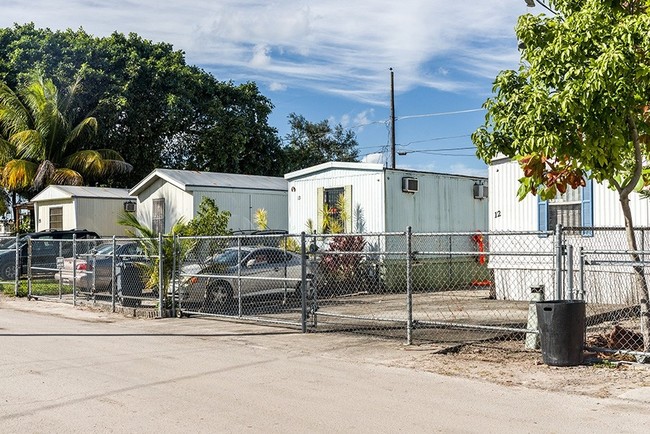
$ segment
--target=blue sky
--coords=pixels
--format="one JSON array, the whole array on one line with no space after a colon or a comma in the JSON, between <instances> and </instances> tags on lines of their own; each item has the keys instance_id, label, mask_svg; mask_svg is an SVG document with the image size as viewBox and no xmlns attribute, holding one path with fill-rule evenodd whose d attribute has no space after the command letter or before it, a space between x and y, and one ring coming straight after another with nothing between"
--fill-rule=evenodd
<instances>
[{"instance_id":1,"label":"blue sky","mask_svg":"<svg viewBox=\"0 0 650 434\"><path fill-rule=\"evenodd\" d=\"M469 136L483 121L482 104L491 93L492 82L499 70L517 68L519 60L514 28L518 16L529 12L542 13L542 8L528 9L524 0L355 0L328 0L308 1L284 0L4 0L0 20L2 28L28 22L55 30L80 27L97 36L105 36L115 31L125 33L134 32L155 42L166 42L185 52L187 62L201 67L219 79L238 82L254 81L275 106L270 122L283 137L289 130L287 116L294 111L315 122L325 119L356 131L360 153L369 161L389 161L390 67L394 69L397 150L407 154L397 156L397 167L437 172L487 175L486 165L475 158Z\"/></svg>"}]
</instances>

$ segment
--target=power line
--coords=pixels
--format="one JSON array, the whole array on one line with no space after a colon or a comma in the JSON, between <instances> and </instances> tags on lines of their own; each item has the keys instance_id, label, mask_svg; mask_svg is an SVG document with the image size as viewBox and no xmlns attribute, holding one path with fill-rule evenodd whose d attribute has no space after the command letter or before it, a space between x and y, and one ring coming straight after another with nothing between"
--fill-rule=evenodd
<instances>
[{"instance_id":1,"label":"power line","mask_svg":"<svg viewBox=\"0 0 650 434\"><path fill-rule=\"evenodd\" d=\"M472 109L456 111L444 112L427 113L425 114L411 115L399 117L398 116L397 120L401 120L419 118L439 116L468 113L481 111L485 111L484 107L477 109Z\"/></svg>"}]
</instances>

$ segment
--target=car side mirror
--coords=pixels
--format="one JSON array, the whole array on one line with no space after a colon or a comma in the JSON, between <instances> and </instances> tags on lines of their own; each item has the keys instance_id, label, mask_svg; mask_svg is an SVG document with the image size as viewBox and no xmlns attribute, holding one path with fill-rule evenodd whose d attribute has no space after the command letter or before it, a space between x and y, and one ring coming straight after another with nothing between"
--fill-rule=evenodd
<instances>
[{"instance_id":1,"label":"car side mirror","mask_svg":"<svg viewBox=\"0 0 650 434\"><path fill-rule=\"evenodd\" d=\"M251 259L247 261L246 266L249 267L250 267L256 264L256 260L255 259Z\"/></svg>"}]
</instances>

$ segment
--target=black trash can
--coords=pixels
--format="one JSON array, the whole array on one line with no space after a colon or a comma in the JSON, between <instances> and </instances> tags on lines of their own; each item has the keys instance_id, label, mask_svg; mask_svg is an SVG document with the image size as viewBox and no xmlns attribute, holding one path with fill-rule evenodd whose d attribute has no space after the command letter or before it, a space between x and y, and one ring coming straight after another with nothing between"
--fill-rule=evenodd
<instances>
[{"instance_id":1,"label":"black trash can","mask_svg":"<svg viewBox=\"0 0 650 434\"><path fill-rule=\"evenodd\" d=\"M543 362L548 365L557 366L575 366L581 364L583 359L583 349L586 319L585 314L585 301L555 300L557 301L545 301L536 303L538 326L540 337Z\"/></svg>"},{"instance_id":2,"label":"black trash can","mask_svg":"<svg viewBox=\"0 0 650 434\"><path fill-rule=\"evenodd\" d=\"M144 288L144 274L142 269L139 264L128 262L119 262L116 267L116 283L118 296L121 300L122 307L139 307L142 301L141 299Z\"/></svg>"}]
</instances>

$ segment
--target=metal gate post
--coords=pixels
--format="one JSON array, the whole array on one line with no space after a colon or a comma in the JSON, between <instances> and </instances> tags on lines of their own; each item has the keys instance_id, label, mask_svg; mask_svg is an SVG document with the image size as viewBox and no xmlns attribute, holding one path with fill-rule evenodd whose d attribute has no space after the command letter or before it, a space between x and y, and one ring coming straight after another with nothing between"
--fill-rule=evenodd
<instances>
[{"instance_id":1,"label":"metal gate post","mask_svg":"<svg viewBox=\"0 0 650 434\"><path fill-rule=\"evenodd\" d=\"M568 300L574 300L574 282L573 273L574 269L573 260L573 245L569 244L566 246L567 264L567 280L568 296Z\"/></svg>"},{"instance_id":2,"label":"metal gate post","mask_svg":"<svg viewBox=\"0 0 650 434\"><path fill-rule=\"evenodd\" d=\"M177 250L179 250L178 239L178 235L174 233L172 241L172 266L171 285L172 293L171 297L172 303L171 301L172 316L176 318L176 293L177 257ZM180 304L180 294L178 297L178 301Z\"/></svg>"},{"instance_id":3,"label":"metal gate post","mask_svg":"<svg viewBox=\"0 0 650 434\"><path fill-rule=\"evenodd\" d=\"M579 293L578 295L580 299L584 301L585 297L584 278L584 269L585 263L584 248L581 246L579 249Z\"/></svg>"},{"instance_id":4,"label":"metal gate post","mask_svg":"<svg viewBox=\"0 0 650 434\"><path fill-rule=\"evenodd\" d=\"M59 241L59 248L58 257L55 259L60 278L59 279L58 290L59 288L59 300L62 300L63 290L63 283L62 272L63 268L61 263L61 268L58 267L58 258L63 258L63 246L64 240Z\"/></svg>"},{"instance_id":5,"label":"metal gate post","mask_svg":"<svg viewBox=\"0 0 650 434\"><path fill-rule=\"evenodd\" d=\"M411 226L408 226L406 233L407 250L406 267L406 282L407 304L407 345L412 345L412 339L413 314L412 297L412 230Z\"/></svg>"},{"instance_id":6,"label":"metal gate post","mask_svg":"<svg viewBox=\"0 0 650 434\"><path fill-rule=\"evenodd\" d=\"M73 302L73 306L76 306L76 294L77 290L76 285L76 267L77 245L76 234L73 234L72 259L73 257L72 272L72 282Z\"/></svg>"},{"instance_id":7,"label":"metal gate post","mask_svg":"<svg viewBox=\"0 0 650 434\"><path fill-rule=\"evenodd\" d=\"M27 262L27 277L28 295L28 299L32 299L32 240L30 236L28 239L28 244L27 255L28 253Z\"/></svg>"},{"instance_id":8,"label":"metal gate post","mask_svg":"<svg viewBox=\"0 0 650 434\"><path fill-rule=\"evenodd\" d=\"M556 226L556 241L557 243L555 255L556 253L555 273L556 271L555 280L556 280L555 284L556 288L555 295L555 300L563 300L563 269L562 271L563 263L563 242L562 225L558 223Z\"/></svg>"},{"instance_id":9,"label":"metal gate post","mask_svg":"<svg viewBox=\"0 0 650 434\"><path fill-rule=\"evenodd\" d=\"M14 279L15 293L16 298L19 292L19 287L20 281L19 277L20 265L20 254L21 250L20 239L20 235L16 233L15 246L16 250L15 251L15 275Z\"/></svg>"},{"instance_id":10,"label":"metal gate post","mask_svg":"<svg viewBox=\"0 0 650 434\"><path fill-rule=\"evenodd\" d=\"M162 319L163 313L163 299L164 301L163 293L163 289L167 290L163 286L163 271L164 273L163 264L163 249L162 247L163 237L162 233L158 233L158 255L159 261L158 270L158 274L159 310L158 314Z\"/></svg>"},{"instance_id":11,"label":"metal gate post","mask_svg":"<svg viewBox=\"0 0 650 434\"><path fill-rule=\"evenodd\" d=\"M111 309L114 313L116 309L116 288L117 290L116 281L116 237L117 236L113 235L112 240L112 245L111 268Z\"/></svg>"},{"instance_id":12,"label":"metal gate post","mask_svg":"<svg viewBox=\"0 0 650 434\"><path fill-rule=\"evenodd\" d=\"M306 284L307 268L306 241L306 236L304 230L301 234L301 307L302 305L301 314L301 329L304 334L307 330L307 286Z\"/></svg>"}]
</instances>

